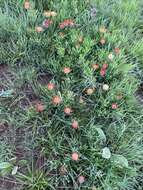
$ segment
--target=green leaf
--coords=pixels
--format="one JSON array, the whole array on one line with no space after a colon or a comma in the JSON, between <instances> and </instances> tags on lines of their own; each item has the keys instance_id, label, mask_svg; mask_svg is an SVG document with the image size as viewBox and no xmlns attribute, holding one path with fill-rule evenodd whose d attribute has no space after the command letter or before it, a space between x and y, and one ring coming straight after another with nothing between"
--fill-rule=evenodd
<instances>
[{"instance_id":1,"label":"green leaf","mask_svg":"<svg viewBox=\"0 0 143 190\"><path fill-rule=\"evenodd\" d=\"M10 173L12 168L12 164L11 164L8 162L4 162L0 163L0 175L3 176L4 176Z\"/></svg>"},{"instance_id":2,"label":"green leaf","mask_svg":"<svg viewBox=\"0 0 143 190\"><path fill-rule=\"evenodd\" d=\"M20 165L25 166L29 163L28 162L27 160L20 160L19 163Z\"/></svg>"},{"instance_id":3,"label":"green leaf","mask_svg":"<svg viewBox=\"0 0 143 190\"><path fill-rule=\"evenodd\" d=\"M1 93L0 91L0 97L11 97L13 92L12 88L11 90L9 90L3 91L3 89Z\"/></svg>"},{"instance_id":4,"label":"green leaf","mask_svg":"<svg viewBox=\"0 0 143 190\"><path fill-rule=\"evenodd\" d=\"M110 159L111 155L110 149L107 147L106 147L102 149L102 157L106 159Z\"/></svg>"},{"instance_id":5,"label":"green leaf","mask_svg":"<svg viewBox=\"0 0 143 190\"><path fill-rule=\"evenodd\" d=\"M12 165L8 162L3 162L1 163L0 164L0 170L7 169L11 167Z\"/></svg>"},{"instance_id":6,"label":"green leaf","mask_svg":"<svg viewBox=\"0 0 143 190\"><path fill-rule=\"evenodd\" d=\"M100 139L104 141L106 141L106 135L105 135L103 130L100 128L96 128L97 131Z\"/></svg>"},{"instance_id":7,"label":"green leaf","mask_svg":"<svg viewBox=\"0 0 143 190\"><path fill-rule=\"evenodd\" d=\"M119 73L120 72L124 72L125 73L130 71L131 69L132 71L133 65L129 64L121 64L118 68Z\"/></svg>"},{"instance_id":8,"label":"green leaf","mask_svg":"<svg viewBox=\"0 0 143 190\"><path fill-rule=\"evenodd\" d=\"M17 159L15 158L17 157L12 157L14 158L9 159L9 162L13 164L15 164Z\"/></svg>"},{"instance_id":9,"label":"green leaf","mask_svg":"<svg viewBox=\"0 0 143 190\"><path fill-rule=\"evenodd\" d=\"M58 53L59 55L63 57L65 54L65 48L59 47L58 49L57 47Z\"/></svg>"},{"instance_id":10,"label":"green leaf","mask_svg":"<svg viewBox=\"0 0 143 190\"><path fill-rule=\"evenodd\" d=\"M12 171L12 175L16 175L16 174L18 170L18 166L15 166Z\"/></svg>"},{"instance_id":11,"label":"green leaf","mask_svg":"<svg viewBox=\"0 0 143 190\"><path fill-rule=\"evenodd\" d=\"M115 154L114 156L113 154L112 161L112 162L116 164L116 166L120 167L124 167L128 168L128 161L125 157L121 155Z\"/></svg>"},{"instance_id":12,"label":"green leaf","mask_svg":"<svg viewBox=\"0 0 143 190\"><path fill-rule=\"evenodd\" d=\"M4 176L3 177L10 174L11 172L11 168L6 168L8 169L4 169L0 171L0 176Z\"/></svg>"}]
</instances>

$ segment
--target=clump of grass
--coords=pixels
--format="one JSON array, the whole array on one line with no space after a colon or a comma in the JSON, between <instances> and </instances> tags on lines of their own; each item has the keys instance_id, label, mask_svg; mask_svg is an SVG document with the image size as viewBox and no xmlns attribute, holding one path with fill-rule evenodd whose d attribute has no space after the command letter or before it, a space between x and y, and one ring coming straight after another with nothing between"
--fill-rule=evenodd
<instances>
[{"instance_id":1,"label":"clump of grass","mask_svg":"<svg viewBox=\"0 0 143 190\"><path fill-rule=\"evenodd\" d=\"M44 162L40 168L35 168L35 163L37 158L33 155L32 167L28 167L28 172L18 171L16 174L17 179L23 184L25 188L31 190L38 189L40 190L48 188L55 189L63 188L88 189L120 189L129 189L134 186L134 189L139 188L138 176L140 176L140 171L142 163L142 144L141 129L142 115L134 111L138 108L134 95L138 82L131 71L136 67L139 60L136 59L134 50L141 52L137 45L132 40L135 36L134 31L138 17L137 11L139 7L137 1L126 2L124 1L117 2L105 1L84 2L78 1L51 1L47 5L47 1L27 1L18 3L14 0L10 2L2 2L2 7L0 12L1 26L0 32L1 48L2 52L0 57L1 63L6 64L12 67L15 74L15 79L11 79L11 87L7 79L6 89L13 89L12 97L3 99L1 107L3 111L2 119L4 118L12 125L16 125L17 128L27 128L32 130L32 136L33 142L31 148L35 150L40 149L40 153L44 158Z\"/></svg>"}]
</instances>

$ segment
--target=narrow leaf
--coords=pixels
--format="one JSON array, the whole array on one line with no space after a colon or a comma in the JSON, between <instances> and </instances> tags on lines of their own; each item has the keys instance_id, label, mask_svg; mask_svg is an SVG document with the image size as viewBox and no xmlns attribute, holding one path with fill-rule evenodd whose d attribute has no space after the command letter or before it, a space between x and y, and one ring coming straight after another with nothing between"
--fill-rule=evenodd
<instances>
[{"instance_id":1,"label":"narrow leaf","mask_svg":"<svg viewBox=\"0 0 143 190\"><path fill-rule=\"evenodd\" d=\"M104 141L106 141L106 137L103 130L100 128L96 128L97 131L100 139Z\"/></svg>"},{"instance_id":2,"label":"narrow leaf","mask_svg":"<svg viewBox=\"0 0 143 190\"><path fill-rule=\"evenodd\" d=\"M16 174L18 170L18 166L15 166L12 171L12 175L16 175Z\"/></svg>"},{"instance_id":3,"label":"narrow leaf","mask_svg":"<svg viewBox=\"0 0 143 190\"><path fill-rule=\"evenodd\" d=\"M0 93L0 97L11 97L13 92L13 90L9 90L3 91L3 89Z\"/></svg>"},{"instance_id":4,"label":"narrow leaf","mask_svg":"<svg viewBox=\"0 0 143 190\"><path fill-rule=\"evenodd\" d=\"M7 169L11 167L12 165L8 162L3 162L1 163L0 164L0 170Z\"/></svg>"},{"instance_id":5,"label":"narrow leaf","mask_svg":"<svg viewBox=\"0 0 143 190\"><path fill-rule=\"evenodd\" d=\"M118 71L120 71L126 73L130 71L133 67L133 65L129 64L122 64L118 67Z\"/></svg>"},{"instance_id":6,"label":"narrow leaf","mask_svg":"<svg viewBox=\"0 0 143 190\"><path fill-rule=\"evenodd\" d=\"M126 167L127 169L128 165L128 161L125 157L121 155L115 154L114 156L113 154L112 160L114 164L115 162L116 166L121 167Z\"/></svg>"}]
</instances>

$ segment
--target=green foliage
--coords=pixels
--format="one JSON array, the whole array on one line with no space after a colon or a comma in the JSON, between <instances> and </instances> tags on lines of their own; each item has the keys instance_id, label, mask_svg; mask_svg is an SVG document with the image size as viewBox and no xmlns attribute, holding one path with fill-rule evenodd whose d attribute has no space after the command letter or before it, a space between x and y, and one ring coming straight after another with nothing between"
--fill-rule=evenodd
<instances>
[{"instance_id":1,"label":"green foliage","mask_svg":"<svg viewBox=\"0 0 143 190\"><path fill-rule=\"evenodd\" d=\"M99 190L139 190L140 186L137 178L142 177L141 170L143 162L143 149L141 131L143 116L142 109L138 106L134 96L138 83L133 73L134 69L142 62L142 46L136 31L140 13L139 9L140 5L139 1L135 0L127 1L102 0L84 1L72 0L74 1L62 0L51 1L41 0L30 1L31 5L29 10L24 10L24 1L13 1L1 1L0 18L0 63L8 65L12 72L6 70L2 67L0 75L2 90L0 92L1 103L0 108L1 112L0 119L6 121L10 126L14 126L19 129L24 129L31 132L32 136L28 137L28 131L25 142L26 149L32 149L32 153L25 158L31 166L22 170L22 160L18 160L19 166L15 165L9 165L9 156L2 160L1 168L5 163L12 174L15 175L26 190L40 190L65 188L84 189L96 187ZM46 18L43 13L48 10L55 11L58 15L50 18L53 22L46 30L43 26L43 22ZM33 151L39 150L39 156L44 155L44 163L41 168L36 167L36 158ZM59 26L66 19L71 19L75 23L73 27L67 27L62 30ZM56 95L63 101L56 105L52 102ZM80 159L76 161L72 160L72 153L77 152ZM64 111L66 107L72 108L72 114L66 115ZM85 182L81 185L78 180L78 176L85 176ZM46 85L50 82L55 85L53 90L49 90ZM41 111L38 111L37 102L42 104L45 108ZM45 29L41 32L37 32L36 27L39 26ZM73 120L79 124L77 130L73 126ZM71 73L65 74L64 68L70 68ZM98 65L97 70L93 70L93 63ZM101 39L105 39L105 43L101 44ZM28 146L29 138L31 143ZM101 71L105 71L102 75Z\"/></svg>"},{"instance_id":2,"label":"green foliage","mask_svg":"<svg viewBox=\"0 0 143 190\"><path fill-rule=\"evenodd\" d=\"M11 170L12 169L12 165L8 162L3 162L1 163L0 164L0 175L3 176L7 175Z\"/></svg>"},{"instance_id":3,"label":"green foliage","mask_svg":"<svg viewBox=\"0 0 143 190\"><path fill-rule=\"evenodd\" d=\"M49 185L48 180L48 179L42 171L34 171L32 170L31 172L30 167L28 170L30 171L26 174L28 175L19 174L17 175L17 179L20 181L24 182L25 186L23 189L24 190L28 189L29 190L45 190L47 188L54 189L53 187Z\"/></svg>"}]
</instances>

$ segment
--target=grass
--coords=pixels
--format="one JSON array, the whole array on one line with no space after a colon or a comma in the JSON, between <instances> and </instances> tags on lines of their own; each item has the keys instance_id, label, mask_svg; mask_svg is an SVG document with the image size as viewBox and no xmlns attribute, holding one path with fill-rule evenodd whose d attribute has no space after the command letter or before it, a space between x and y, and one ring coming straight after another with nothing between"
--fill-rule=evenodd
<instances>
[{"instance_id":1,"label":"grass","mask_svg":"<svg viewBox=\"0 0 143 190\"><path fill-rule=\"evenodd\" d=\"M30 1L31 8L27 10L23 7L24 1L7 0L6 1L0 0L0 21L0 65L0 100L0 127L7 126L7 128L0 133L4 138L2 138L0 147L1 151L0 162L0 166L1 174L7 174L3 178L16 181L19 189L26 190L64 189L121 190L142 190L143 140L142 136L143 110L139 105L134 95L139 83L140 70L142 63L142 53L141 36L142 26L140 22L141 14L141 1L133 0L123 0L118 1L111 0L75 1L48 1L44 0L38 1ZM57 16L49 18L54 22L48 28L41 32L36 32L34 27L41 26L45 18L43 14L44 10L52 10L56 12ZM66 19L73 19L67 22L74 26L60 29L60 24ZM64 109L67 107L72 110L72 114L66 115ZM73 152L79 157L77 161L73 160ZM93 63L98 66L97 70L93 70ZM51 91L48 84L54 85ZM66 75L64 68L70 72ZM7 134L7 131L13 131ZM11 172L13 176L11 179Z\"/></svg>"}]
</instances>

